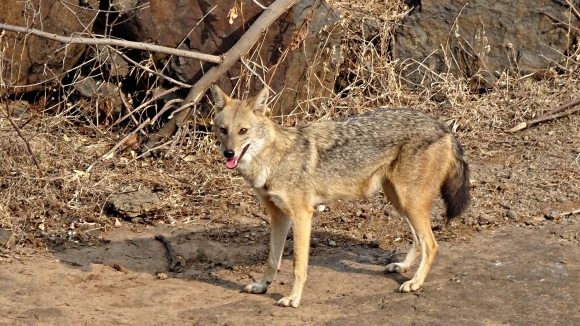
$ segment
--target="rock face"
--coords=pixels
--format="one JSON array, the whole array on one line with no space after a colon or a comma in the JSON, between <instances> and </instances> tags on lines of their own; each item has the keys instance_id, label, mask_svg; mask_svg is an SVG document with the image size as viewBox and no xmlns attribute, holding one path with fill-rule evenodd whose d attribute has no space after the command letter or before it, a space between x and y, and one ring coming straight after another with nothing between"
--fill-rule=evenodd
<instances>
[{"instance_id":1,"label":"rock face","mask_svg":"<svg viewBox=\"0 0 580 326\"><path fill-rule=\"evenodd\" d=\"M70 69L79 59L87 46L80 44L72 44L65 47L61 43L30 35L25 38L25 34L21 33L6 32L1 40L0 59L6 60L0 76L6 85L25 86L17 88L10 88L8 92L15 93L24 92L43 88L42 82L53 80L60 81L64 72ZM97 11L73 6L66 8L62 1L56 0L32 0L30 1L0 1L0 22L11 25L33 28L60 35L68 36L90 30ZM84 1L94 8L100 7L97 0ZM6 93L6 88L2 87L0 91L0 97Z\"/></svg>"},{"instance_id":2,"label":"rock face","mask_svg":"<svg viewBox=\"0 0 580 326\"><path fill-rule=\"evenodd\" d=\"M552 0L423 0L413 1L416 7L398 29L395 36L396 40L393 49L393 57L399 60L399 68L411 83L428 85L438 79L433 73L451 72L471 79L473 88L486 88L492 85L506 67L525 72L549 68L561 59L563 53L568 53L572 44L577 36L578 19L562 1Z\"/></svg>"},{"instance_id":3,"label":"rock face","mask_svg":"<svg viewBox=\"0 0 580 326\"><path fill-rule=\"evenodd\" d=\"M116 29L117 35L123 38L136 41L149 42L168 47L178 47L216 55L220 55L230 50L263 11L253 0L231 1L203 1L149 0L149 6L137 9L132 13L128 13L126 17L132 17ZM336 21L326 2L317 0L305 0L298 3L267 30L258 51L249 54L245 59L255 72L276 92L285 91L273 108L274 114L283 112L287 113L295 107L297 98L305 99L306 83L305 77L314 56L324 54L323 62L330 62L329 55L336 53L323 48L339 49L340 39L323 30L326 25L328 31ZM195 83L212 65L194 59L174 57L170 61L166 73L176 79L191 84ZM252 75L252 89L248 89L248 70L242 75L242 64L236 64L217 84L229 93L238 82L242 91L248 91L252 94L263 87L263 83ZM292 43L293 35L312 8L316 8L304 42L305 50L290 51L284 59L283 51ZM237 17L233 18L229 13L236 3ZM261 5L268 6L272 0L260 0ZM325 67L318 65L313 70L321 73ZM160 54L154 59L163 59L168 56ZM262 65L267 69L261 69L258 65ZM329 42L324 42L329 35ZM332 85L324 85L331 89Z\"/></svg>"}]
</instances>

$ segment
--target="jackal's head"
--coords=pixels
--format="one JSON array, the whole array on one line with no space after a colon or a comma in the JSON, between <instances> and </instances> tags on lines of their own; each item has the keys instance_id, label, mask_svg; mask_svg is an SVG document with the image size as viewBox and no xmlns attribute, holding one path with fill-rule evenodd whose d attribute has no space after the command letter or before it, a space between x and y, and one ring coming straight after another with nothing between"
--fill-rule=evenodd
<instances>
[{"instance_id":1,"label":"jackal's head","mask_svg":"<svg viewBox=\"0 0 580 326\"><path fill-rule=\"evenodd\" d=\"M219 87L214 85L212 89L215 106L214 126L216 135L221 144L221 148L226 159L226 167L232 169L239 166L244 169L262 149L269 132L269 120L265 115L267 109L266 104L268 97L268 89L264 88L254 97L243 101L230 98Z\"/></svg>"}]
</instances>

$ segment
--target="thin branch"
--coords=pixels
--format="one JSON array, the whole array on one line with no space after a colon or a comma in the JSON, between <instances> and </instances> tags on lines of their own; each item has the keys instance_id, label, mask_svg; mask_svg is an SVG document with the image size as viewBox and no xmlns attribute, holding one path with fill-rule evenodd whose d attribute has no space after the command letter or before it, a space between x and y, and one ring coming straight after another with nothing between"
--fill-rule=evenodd
<instances>
[{"instance_id":1,"label":"thin branch","mask_svg":"<svg viewBox=\"0 0 580 326\"><path fill-rule=\"evenodd\" d=\"M276 93L257 72L248 65L245 60L241 58L240 60L243 65L255 76L261 81L264 86L268 88L271 93L276 94Z\"/></svg>"},{"instance_id":2,"label":"thin branch","mask_svg":"<svg viewBox=\"0 0 580 326\"><path fill-rule=\"evenodd\" d=\"M559 214L559 217L564 217L576 214L580 214L580 209L575 209L577 210L567 211L569 212L564 212Z\"/></svg>"},{"instance_id":3,"label":"thin branch","mask_svg":"<svg viewBox=\"0 0 580 326\"><path fill-rule=\"evenodd\" d=\"M157 114L152 118L151 123L151 124L155 123L157 119L174 105L175 104L180 103L184 100L177 98L179 99L173 99L167 102Z\"/></svg>"},{"instance_id":4,"label":"thin branch","mask_svg":"<svg viewBox=\"0 0 580 326\"><path fill-rule=\"evenodd\" d=\"M260 3L256 0L253 0L253 2L261 8L264 9L268 8L266 7Z\"/></svg>"},{"instance_id":5,"label":"thin branch","mask_svg":"<svg viewBox=\"0 0 580 326\"><path fill-rule=\"evenodd\" d=\"M0 110L5 117L9 122L17 133L18 135L24 142L33 162L36 166L40 173L42 171L38 162L35 155L32 150L29 142L24 136L21 131L21 130L18 126L13 120L10 116L8 104L7 100L5 103L7 111Z\"/></svg>"},{"instance_id":6,"label":"thin branch","mask_svg":"<svg viewBox=\"0 0 580 326\"><path fill-rule=\"evenodd\" d=\"M128 113L111 125L114 126L118 124L126 119L134 113L144 108L150 104L163 96L176 91L180 88L176 86L174 87L166 90L153 96L152 98L144 102L136 108Z\"/></svg>"},{"instance_id":7,"label":"thin branch","mask_svg":"<svg viewBox=\"0 0 580 326\"><path fill-rule=\"evenodd\" d=\"M127 111L129 111L131 107L127 100L126 95L121 91L119 91L120 98L127 109ZM135 124L136 125L140 125L136 117L130 112L129 114ZM144 130L140 130L141 134L145 135L144 136L148 137L148 135Z\"/></svg>"},{"instance_id":8,"label":"thin branch","mask_svg":"<svg viewBox=\"0 0 580 326\"><path fill-rule=\"evenodd\" d=\"M516 126L507 132L513 133L527 128L537 124L543 122L558 118L569 115L575 112L580 110L580 108L573 108L580 104L580 98L569 102L559 106L541 115L534 119L529 120L521 123Z\"/></svg>"},{"instance_id":9,"label":"thin branch","mask_svg":"<svg viewBox=\"0 0 580 326\"><path fill-rule=\"evenodd\" d=\"M204 61L219 64L223 62L223 58L220 56L206 54L193 51L183 50L166 47L152 44L122 40L104 38L103 39L76 37L72 36L68 37L54 34L35 29L0 23L0 30L5 30L22 33L31 34L36 36L45 38L62 43L71 44L79 44L102 45L119 46L129 48L162 53L201 60Z\"/></svg>"},{"instance_id":10,"label":"thin branch","mask_svg":"<svg viewBox=\"0 0 580 326\"><path fill-rule=\"evenodd\" d=\"M120 51L114 48L109 46L110 49L115 51L116 52L126 60L138 67L148 72L156 75L168 81L186 88L191 88L192 86L188 84L183 83L163 74L148 68L138 63L130 58Z\"/></svg>"}]
</instances>

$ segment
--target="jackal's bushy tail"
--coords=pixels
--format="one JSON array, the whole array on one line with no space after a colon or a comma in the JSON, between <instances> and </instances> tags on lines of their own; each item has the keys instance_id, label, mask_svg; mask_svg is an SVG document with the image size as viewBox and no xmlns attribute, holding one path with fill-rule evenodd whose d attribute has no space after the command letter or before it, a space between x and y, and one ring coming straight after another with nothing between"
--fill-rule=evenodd
<instances>
[{"instance_id":1,"label":"jackal's bushy tail","mask_svg":"<svg viewBox=\"0 0 580 326\"><path fill-rule=\"evenodd\" d=\"M454 137L454 154L455 158L454 163L445 180L441 188L441 194L446 206L447 224L452 219L462 214L468 206L470 199L470 195L469 168L463 157L463 149L456 139Z\"/></svg>"}]
</instances>

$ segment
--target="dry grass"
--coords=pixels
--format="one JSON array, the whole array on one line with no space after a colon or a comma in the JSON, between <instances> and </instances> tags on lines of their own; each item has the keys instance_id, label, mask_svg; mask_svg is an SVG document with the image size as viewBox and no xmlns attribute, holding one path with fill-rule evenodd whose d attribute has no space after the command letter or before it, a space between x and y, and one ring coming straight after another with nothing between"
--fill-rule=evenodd
<instances>
[{"instance_id":1,"label":"dry grass","mask_svg":"<svg viewBox=\"0 0 580 326\"><path fill-rule=\"evenodd\" d=\"M181 225L201 220L213 221L215 211L231 202L252 202L250 190L241 183L228 180L237 176L222 171L218 156L213 153L213 137L209 133L196 130L193 124L171 141L172 146L159 157L134 160L130 151L119 152L99 164L89 173L85 173L87 167L129 132L145 116L135 115L140 120L121 129L95 124L93 102L75 112L67 99L65 91L61 103L42 106L34 105L18 115L14 101L1 100L0 132L0 227L12 229L21 245L39 245L38 238L53 241L82 241L113 225L114 220L104 207L110 194L145 188L158 190L163 203L154 221ZM336 71L329 70L328 74L335 74L334 83L339 86L329 91L329 96L311 94L296 106L294 115L285 116L285 124L298 124L363 112L377 106L412 107L436 116L444 117L473 149L480 140L505 137L504 131L523 121L577 97L580 92L579 73L572 71L554 75L549 79L537 80L532 76L522 76L517 72L506 72L492 91L482 94L470 93L466 80L441 74L432 88L409 91L390 62L389 49L394 27L406 14L406 7L399 1L356 0L332 2L345 14L341 35L345 61ZM39 164L38 169L23 141L4 115L10 115L20 128ZM314 68L324 59L322 53L312 61L308 82L313 87L321 84ZM443 94L444 102L433 100L434 94ZM246 69L240 79L255 75ZM250 56L248 62L259 59ZM220 221L227 222L228 216Z\"/></svg>"}]
</instances>

